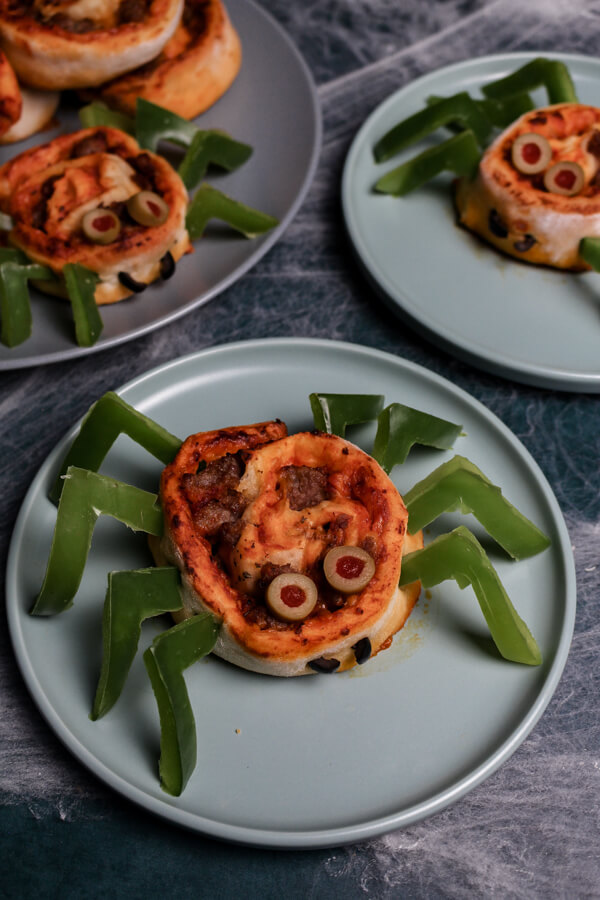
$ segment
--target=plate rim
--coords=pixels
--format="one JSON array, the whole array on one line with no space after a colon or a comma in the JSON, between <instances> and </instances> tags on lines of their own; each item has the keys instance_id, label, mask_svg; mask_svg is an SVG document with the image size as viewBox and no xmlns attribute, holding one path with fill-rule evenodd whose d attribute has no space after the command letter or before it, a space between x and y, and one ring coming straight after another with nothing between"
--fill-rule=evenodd
<instances>
[{"instance_id":1,"label":"plate rim","mask_svg":"<svg viewBox=\"0 0 600 900\"><path fill-rule=\"evenodd\" d=\"M489 64L506 62L525 63L541 55L571 65L583 64L598 68L600 76L600 59L582 54L532 50L489 54L455 62L432 70L406 83L385 97L366 118L354 136L345 158L341 181L342 209L345 228L356 259L371 285L390 310L408 323L418 333L450 354L484 371L525 384L547 389L571 392L600 392L600 370L596 373L579 373L563 368L534 364L505 355L480 351L456 335L451 338L446 336L428 322L427 318L416 314L409 297L401 286L394 285L386 275L375 271L370 262L370 253L362 237L352 205L352 172L364 141L373 125L402 94L411 92L415 88L439 77L440 73L451 75L481 68Z\"/></svg>"},{"instance_id":2,"label":"plate rim","mask_svg":"<svg viewBox=\"0 0 600 900\"><path fill-rule=\"evenodd\" d=\"M478 766L446 789L401 811L364 822L324 829L290 830L251 828L208 818L176 807L177 798L152 796L113 772L75 736L46 699L35 669L29 658L21 626L25 616L19 608L17 559L22 535L41 484L74 435L83 417L60 439L41 464L22 501L13 529L9 546L6 571L6 607L9 632L17 664L37 709L69 752L90 771L122 796L151 813L203 835L242 845L276 849L324 849L374 838L394 830L404 828L446 808L484 781L512 755L538 722L554 693L566 663L575 625L576 597L575 563L567 527L555 494L535 459L511 429L479 400L444 377L418 364L388 352L348 342L311 338L270 338L219 344L160 364L121 385L115 392L123 396L157 377L194 363L198 360L210 362L211 358L259 349L264 354L266 346L300 352L305 347L354 354L388 364L400 371L408 371L437 387L450 392L477 414L482 416L507 439L532 474L548 505L559 540L558 546L565 583L563 622L554 658L534 702L503 743Z\"/></svg>"},{"instance_id":3,"label":"plate rim","mask_svg":"<svg viewBox=\"0 0 600 900\"><path fill-rule=\"evenodd\" d=\"M302 183L286 214L275 228L260 238L254 251L224 278L202 295L148 323L138 326L112 338L100 339L90 347L83 347L76 344L66 349L41 353L28 357L0 359L0 371L12 371L68 361L116 347L164 327L208 303L233 286L259 262L281 238L295 217L307 194L314 179L322 150L323 125L320 99L312 73L300 51L283 26L263 7L253 0L243 0L243 6L252 9L252 14L267 21L295 60L303 76L312 117L313 138L311 151Z\"/></svg>"}]
</instances>

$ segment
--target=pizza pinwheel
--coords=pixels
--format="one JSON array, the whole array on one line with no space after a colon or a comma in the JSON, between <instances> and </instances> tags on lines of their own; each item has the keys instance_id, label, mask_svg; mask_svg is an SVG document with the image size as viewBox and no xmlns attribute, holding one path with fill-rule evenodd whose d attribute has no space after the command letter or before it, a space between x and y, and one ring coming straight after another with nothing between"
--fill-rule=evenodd
<instances>
[{"instance_id":1,"label":"pizza pinwheel","mask_svg":"<svg viewBox=\"0 0 600 900\"><path fill-rule=\"evenodd\" d=\"M132 137L114 128L100 126L61 136L48 143L24 152L0 168L0 209L12 217L13 226L9 234L10 243L25 253L29 259L48 268L59 277L67 263L80 263L100 278L95 291L95 302L100 305L114 302L139 291L156 279L171 274L175 263L191 246L185 224L188 196L180 177L163 157L140 148ZM62 281L39 281L39 288L53 293L62 291Z\"/></svg>"},{"instance_id":2,"label":"pizza pinwheel","mask_svg":"<svg viewBox=\"0 0 600 900\"><path fill-rule=\"evenodd\" d=\"M181 570L185 618L207 610L222 622L214 653L239 666L264 674L291 676L348 669L381 651L405 622L419 596L420 584L398 587L403 552L422 548L422 534L407 535L407 510L394 484L371 456L339 436L315 432L288 435L284 423L276 421L249 426L229 428L192 435L183 444L173 463L163 471L160 496L166 525L163 539L153 542L157 563L166 559Z\"/></svg>"}]
</instances>

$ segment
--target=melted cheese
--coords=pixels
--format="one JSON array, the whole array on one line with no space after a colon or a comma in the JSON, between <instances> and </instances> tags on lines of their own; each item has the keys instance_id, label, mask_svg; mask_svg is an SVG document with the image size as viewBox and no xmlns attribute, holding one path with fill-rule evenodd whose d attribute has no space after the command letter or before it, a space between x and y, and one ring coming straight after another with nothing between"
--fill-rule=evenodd
<instances>
[{"instance_id":1,"label":"melted cheese","mask_svg":"<svg viewBox=\"0 0 600 900\"><path fill-rule=\"evenodd\" d=\"M48 170L46 177L56 174L63 175L55 184L53 193L47 204L47 230L66 240L79 228L84 215L99 206L108 206L112 203L125 201L135 194L139 192L139 187L133 179L134 171L130 165L120 157L109 153L101 153L75 160L65 161Z\"/></svg>"},{"instance_id":2,"label":"melted cheese","mask_svg":"<svg viewBox=\"0 0 600 900\"><path fill-rule=\"evenodd\" d=\"M36 11L45 17L50 18L54 15L59 14L66 15L74 20L91 19L99 27L110 28L117 24L117 15L121 0L37 0L34 4Z\"/></svg>"}]
</instances>

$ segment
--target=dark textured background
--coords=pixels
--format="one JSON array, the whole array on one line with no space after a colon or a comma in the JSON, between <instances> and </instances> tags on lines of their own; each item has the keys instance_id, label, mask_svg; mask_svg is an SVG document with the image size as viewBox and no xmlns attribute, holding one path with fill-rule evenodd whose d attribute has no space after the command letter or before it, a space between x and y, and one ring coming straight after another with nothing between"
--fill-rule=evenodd
<instances>
[{"instance_id":1,"label":"dark textured background","mask_svg":"<svg viewBox=\"0 0 600 900\"><path fill-rule=\"evenodd\" d=\"M600 539L599 396L554 393L491 377L436 350L389 314L355 267L340 217L339 186L344 157L354 134L368 113L395 88L441 65L499 51L550 50L595 54L600 43L600 2L586 1L505 0L307 0L293 5L285 0L262 0L262 5L284 26L304 55L318 87L324 122L323 151L314 183L300 211L282 239L252 271L215 301L156 333L89 358L0 376L1 452L0 569L4 572L7 549L16 514L32 477L54 444L100 394L163 362L204 347L249 338L297 335L349 340L390 351L436 371L481 400L517 434L543 469L562 507L573 544L578 574L578 615L571 653L559 688L540 722L518 751L497 773L451 808L411 828L364 844L334 850L279 853L238 848L201 838L143 813L103 786L63 749L36 710L18 674L5 626L0 629L0 843L4 860L0 882L1 896L77 898L107 896L378 898L399 897L600 897L600 648L598 561Z\"/></svg>"}]
</instances>

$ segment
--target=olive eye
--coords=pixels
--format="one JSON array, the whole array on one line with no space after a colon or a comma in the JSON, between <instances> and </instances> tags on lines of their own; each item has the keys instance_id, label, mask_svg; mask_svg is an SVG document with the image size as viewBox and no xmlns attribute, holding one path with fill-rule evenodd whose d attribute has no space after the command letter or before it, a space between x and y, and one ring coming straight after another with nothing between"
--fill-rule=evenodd
<instances>
[{"instance_id":1,"label":"olive eye","mask_svg":"<svg viewBox=\"0 0 600 900\"><path fill-rule=\"evenodd\" d=\"M267 604L271 612L280 619L287 622L296 622L305 619L315 607L318 597L316 585L309 577L298 573L282 573L274 578L268 587L266 595Z\"/></svg>"},{"instance_id":2,"label":"olive eye","mask_svg":"<svg viewBox=\"0 0 600 900\"><path fill-rule=\"evenodd\" d=\"M546 138L536 133L526 133L519 136L512 145L511 156L513 164L517 170L525 174L533 174L538 173L546 169L552 157L552 149Z\"/></svg>"},{"instance_id":3,"label":"olive eye","mask_svg":"<svg viewBox=\"0 0 600 900\"><path fill-rule=\"evenodd\" d=\"M330 549L324 559L323 565L325 577L332 587L344 593L356 593L364 589L371 580L375 572L375 563L372 557L362 548L350 546L343 546Z\"/></svg>"},{"instance_id":4,"label":"olive eye","mask_svg":"<svg viewBox=\"0 0 600 900\"><path fill-rule=\"evenodd\" d=\"M82 222L82 228L85 235L91 240L96 243L103 244L108 244L114 242L118 236L121 230L121 224L117 216L111 210L99 208L90 211L84 215Z\"/></svg>"},{"instance_id":5,"label":"olive eye","mask_svg":"<svg viewBox=\"0 0 600 900\"><path fill-rule=\"evenodd\" d=\"M554 164L544 175L544 185L549 192L568 196L572 196L580 192L584 184L585 177L584 172L580 165L574 162L565 161Z\"/></svg>"},{"instance_id":6,"label":"olive eye","mask_svg":"<svg viewBox=\"0 0 600 900\"><path fill-rule=\"evenodd\" d=\"M156 226L164 223L168 217L169 213L169 208L165 201L156 193L149 191L141 191L130 198L127 203L127 209L131 217L140 224L146 226Z\"/></svg>"}]
</instances>

